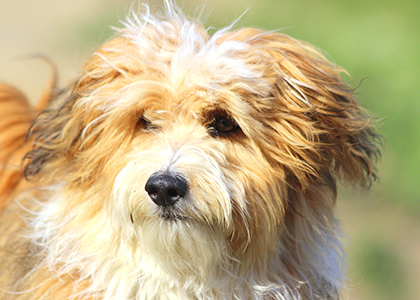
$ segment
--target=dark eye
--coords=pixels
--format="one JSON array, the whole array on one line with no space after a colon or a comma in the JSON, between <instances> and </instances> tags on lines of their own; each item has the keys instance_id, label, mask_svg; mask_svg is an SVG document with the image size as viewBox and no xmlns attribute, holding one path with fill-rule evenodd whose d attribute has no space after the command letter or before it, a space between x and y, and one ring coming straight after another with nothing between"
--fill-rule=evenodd
<instances>
[{"instance_id":1,"label":"dark eye","mask_svg":"<svg viewBox=\"0 0 420 300\"><path fill-rule=\"evenodd\" d=\"M141 129L149 129L151 125L150 121L149 121L143 116L139 118L137 122L137 127Z\"/></svg>"},{"instance_id":2,"label":"dark eye","mask_svg":"<svg viewBox=\"0 0 420 300\"><path fill-rule=\"evenodd\" d=\"M239 127L235 121L229 117L227 116L221 115L223 116L216 116L211 126L212 131L213 135L221 136L225 136L234 133Z\"/></svg>"},{"instance_id":3,"label":"dark eye","mask_svg":"<svg viewBox=\"0 0 420 300\"><path fill-rule=\"evenodd\" d=\"M215 123L215 127L217 131L225 133L232 131L236 126L236 123L233 121L227 118L222 117L222 118L217 119Z\"/></svg>"}]
</instances>

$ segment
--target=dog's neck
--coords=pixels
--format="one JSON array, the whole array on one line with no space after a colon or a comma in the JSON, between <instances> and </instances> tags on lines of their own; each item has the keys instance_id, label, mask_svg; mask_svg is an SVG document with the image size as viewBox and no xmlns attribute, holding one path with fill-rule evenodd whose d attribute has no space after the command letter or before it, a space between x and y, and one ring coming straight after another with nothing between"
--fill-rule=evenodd
<instances>
[{"instance_id":1,"label":"dog's neck","mask_svg":"<svg viewBox=\"0 0 420 300\"><path fill-rule=\"evenodd\" d=\"M325 274L296 274L294 264L287 252L291 245L287 238L283 239L285 244L276 246L276 251L264 249L255 243L250 245L241 253L233 253L224 234L216 229L187 221L172 221L164 220L134 224L128 221L122 224L110 218L105 206L98 210L89 226L78 221L82 212L93 208L85 206L89 201L80 201L81 205L70 207L62 204L69 202L64 193L52 195L47 192L50 199L34 217L31 224L36 233L32 238L43 250L43 264L48 264L48 268L62 275L77 272L80 276L79 282L88 280L92 284L80 293L88 295L100 293L103 299L226 299L299 299L307 293L324 289L327 294L335 289L327 279L323 287L313 287L311 281L320 282L319 277L333 277L335 272L327 266L312 269L325 270ZM295 241L296 251L307 251L301 255L315 255L329 250L331 260L336 260L338 256L332 249L319 250L320 245L312 245L313 249L300 245L304 241ZM320 257L312 257L311 261L321 264ZM336 265L338 261L334 261L329 265ZM60 190L56 187L50 191ZM308 277L319 276L316 279Z\"/></svg>"}]
</instances>

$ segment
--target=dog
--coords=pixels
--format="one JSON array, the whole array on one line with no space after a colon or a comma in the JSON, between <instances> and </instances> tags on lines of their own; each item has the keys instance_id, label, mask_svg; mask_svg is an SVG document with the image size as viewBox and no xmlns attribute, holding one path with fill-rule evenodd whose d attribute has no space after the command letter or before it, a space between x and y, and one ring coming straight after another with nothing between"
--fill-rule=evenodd
<instances>
[{"instance_id":1,"label":"dog","mask_svg":"<svg viewBox=\"0 0 420 300\"><path fill-rule=\"evenodd\" d=\"M59 92L51 84L37 109L32 107L17 89L3 84L0 88L0 161L3 169L0 176L1 232L0 287L1 299L243 299L338 299L343 286L345 261L335 207L338 183L342 181L368 188L376 178L375 163L380 153L380 139L369 116L355 100L354 91L340 76L344 70L330 62L312 46L281 33L250 28L235 29L233 25L210 34L200 23L190 21L171 2L167 2L165 12L159 16L146 9L129 15L122 28L87 60L79 79L67 89Z\"/></svg>"}]
</instances>

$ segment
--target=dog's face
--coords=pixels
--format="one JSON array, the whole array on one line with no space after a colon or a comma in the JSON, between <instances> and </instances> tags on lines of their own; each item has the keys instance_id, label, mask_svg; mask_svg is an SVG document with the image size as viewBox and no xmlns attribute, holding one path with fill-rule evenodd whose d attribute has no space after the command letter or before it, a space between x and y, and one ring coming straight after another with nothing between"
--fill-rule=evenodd
<instances>
[{"instance_id":1,"label":"dog's face","mask_svg":"<svg viewBox=\"0 0 420 300\"><path fill-rule=\"evenodd\" d=\"M63 211L68 212L78 206L78 220L88 220L100 215L109 219L118 235L169 269L176 260L184 260L181 267L193 269L231 258L242 260L242 271L253 268L262 272L271 257L276 257L292 275L298 274L293 268L311 258L304 248L322 248L331 234L335 221L333 215L337 179L342 178L364 183L374 176L372 159L377 153L374 131L339 74L339 70L309 46L282 34L248 29L231 32L221 30L211 37L199 26L175 19L163 22L152 20L144 24L131 23L115 38L99 49L85 65L83 75L71 91L67 99L58 109L41 115L33 128L37 143L26 168L26 176L37 176L48 185L60 184L68 200ZM299 239L311 236L310 244L316 239L320 237L319 245L300 245ZM301 257L293 262L294 252Z\"/></svg>"}]
</instances>

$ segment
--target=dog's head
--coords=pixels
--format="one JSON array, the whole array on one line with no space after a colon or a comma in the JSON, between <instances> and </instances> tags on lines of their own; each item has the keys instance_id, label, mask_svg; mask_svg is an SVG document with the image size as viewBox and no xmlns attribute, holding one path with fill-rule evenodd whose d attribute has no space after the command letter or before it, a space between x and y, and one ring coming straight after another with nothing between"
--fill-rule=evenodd
<instances>
[{"instance_id":1,"label":"dog's head","mask_svg":"<svg viewBox=\"0 0 420 300\"><path fill-rule=\"evenodd\" d=\"M116 37L99 49L85 65L84 72L63 103L41 114L31 130L36 139L35 149L27 156L26 177L36 177L47 185L59 184L65 202L63 212L69 213L77 207L78 220L90 220L101 214L115 225L113 230L170 273L184 269L184 275L195 270L204 274L209 267L221 262L241 261L231 274L263 274L275 269L265 279L275 281L276 273L280 273L284 282L310 281L334 280L331 262L340 245L336 241L334 211L337 181L342 179L365 186L375 177L373 160L378 154L376 135L369 119L354 99L353 91L340 77L341 69L328 61L313 47L283 34L252 29L222 30L211 35L199 25L190 22L172 12L167 20L159 20L147 15L144 19L132 18Z\"/></svg>"}]
</instances>

